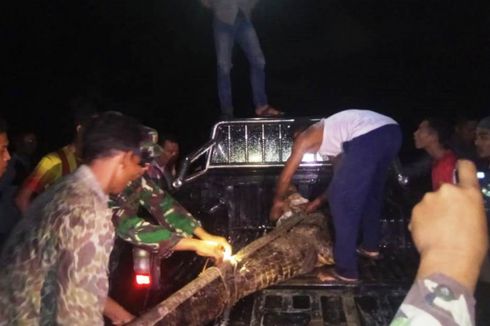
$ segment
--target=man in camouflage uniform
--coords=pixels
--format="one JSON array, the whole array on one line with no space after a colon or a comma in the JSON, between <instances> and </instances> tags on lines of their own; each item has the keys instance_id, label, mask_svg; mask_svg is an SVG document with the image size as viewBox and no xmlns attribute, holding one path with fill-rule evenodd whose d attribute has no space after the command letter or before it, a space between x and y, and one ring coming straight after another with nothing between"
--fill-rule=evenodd
<instances>
[{"instance_id":1,"label":"man in camouflage uniform","mask_svg":"<svg viewBox=\"0 0 490 326\"><path fill-rule=\"evenodd\" d=\"M117 235L124 240L140 247L145 248L161 257L168 257L174 250L188 250L193 251L202 256L212 257L219 261L223 256L225 250L232 250L225 238L209 234L201 227L201 223L197 220L168 193L157 185L162 177L156 162L152 160L145 174L140 178L134 181L120 194L112 198L111 202L114 212L114 220ZM157 151L150 154L153 159L161 155L161 148L157 146L158 134L154 129L148 128L147 141L147 147ZM154 224L137 215L141 205L159 224Z\"/></svg>"},{"instance_id":2,"label":"man in camouflage uniform","mask_svg":"<svg viewBox=\"0 0 490 326\"><path fill-rule=\"evenodd\" d=\"M128 182L141 176L145 169L141 162L141 127L135 120L116 112L106 112L89 124L83 135L82 158L85 163L72 174L62 179L34 200L30 209L11 234L0 257L0 325L20 324L25 325L103 325L102 313L107 296L108 288L107 266L114 239L114 228L111 220L112 212L108 206L108 194L121 192Z\"/></svg>"}]
</instances>

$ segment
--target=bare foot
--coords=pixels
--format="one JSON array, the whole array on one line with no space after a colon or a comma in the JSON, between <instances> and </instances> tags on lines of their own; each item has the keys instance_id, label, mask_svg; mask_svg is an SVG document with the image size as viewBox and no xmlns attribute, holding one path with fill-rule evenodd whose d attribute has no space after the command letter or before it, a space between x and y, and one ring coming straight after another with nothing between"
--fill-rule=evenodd
<instances>
[{"instance_id":1,"label":"bare foot","mask_svg":"<svg viewBox=\"0 0 490 326\"><path fill-rule=\"evenodd\" d=\"M325 270L318 272L317 276L320 281L325 282L341 282L355 284L359 282L359 280L354 278L348 278L341 276L337 273L336 273L334 269L328 269L330 270Z\"/></svg>"}]
</instances>

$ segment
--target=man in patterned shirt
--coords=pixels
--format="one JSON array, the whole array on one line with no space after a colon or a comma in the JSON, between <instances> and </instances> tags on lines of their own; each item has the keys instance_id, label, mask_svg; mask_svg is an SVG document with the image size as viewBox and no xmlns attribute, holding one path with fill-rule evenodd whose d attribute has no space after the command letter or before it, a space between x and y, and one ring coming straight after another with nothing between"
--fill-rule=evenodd
<instances>
[{"instance_id":1,"label":"man in patterned shirt","mask_svg":"<svg viewBox=\"0 0 490 326\"><path fill-rule=\"evenodd\" d=\"M224 251L231 251L231 247L223 237L212 235L202 228L200 223L168 193L159 186L163 177L156 161L152 160L146 173L140 178L134 181L118 195L113 197L111 202L114 212L114 222L118 236L124 240L140 247L145 248L161 257L168 257L174 250L195 251L198 255L211 257L218 261L223 258ZM147 148L162 150L157 146L158 134L154 129L147 128ZM142 206L159 224L151 223L138 215L139 207ZM152 158L158 158L161 152L151 153Z\"/></svg>"},{"instance_id":2,"label":"man in patterned shirt","mask_svg":"<svg viewBox=\"0 0 490 326\"><path fill-rule=\"evenodd\" d=\"M116 112L107 112L89 123L83 135L81 158L84 164L73 173L48 189L33 202L25 217L16 227L8 240L0 257L0 307L0 325L20 324L25 325L39 324L82 325L103 325L102 313L107 296L108 286L107 270L109 255L113 247L114 231L111 219L112 213L108 206L108 194L118 193L126 187L127 183L141 176L145 169L141 164L141 127L135 120Z\"/></svg>"}]
</instances>

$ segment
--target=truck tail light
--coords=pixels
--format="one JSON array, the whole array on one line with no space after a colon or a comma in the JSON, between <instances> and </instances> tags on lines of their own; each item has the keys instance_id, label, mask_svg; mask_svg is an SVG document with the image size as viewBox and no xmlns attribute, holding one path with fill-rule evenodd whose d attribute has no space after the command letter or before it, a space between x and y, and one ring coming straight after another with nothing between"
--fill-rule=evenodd
<instances>
[{"instance_id":1,"label":"truck tail light","mask_svg":"<svg viewBox=\"0 0 490 326\"><path fill-rule=\"evenodd\" d=\"M151 276L148 274L137 274L139 273L135 274L135 281L137 286L142 287L146 287L150 285L151 285Z\"/></svg>"},{"instance_id":2,"label":"truck tail light","mask_svg":"<svg viewBox=\"0 0 490 326\"><path fill-rule=\"evenodd\" d=\"M151 285L150 254L147 250L141 248L133 247L133 267L135 278L135 282L137 287L148 287Z\"/></svg>"}]
</instances>

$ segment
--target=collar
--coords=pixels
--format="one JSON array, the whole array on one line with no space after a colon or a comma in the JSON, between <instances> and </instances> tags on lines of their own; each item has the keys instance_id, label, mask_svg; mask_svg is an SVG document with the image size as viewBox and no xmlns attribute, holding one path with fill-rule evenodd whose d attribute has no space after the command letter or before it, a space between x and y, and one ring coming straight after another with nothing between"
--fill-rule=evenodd
<instances>
[{"instance_id":1,"label":"collar","mask_svg":"<svg viewBox=\"0 0 490 326\"><path fill-rule=\"evenodd\" d=\"M108 194L105 193L102 188L99 182L92 171L89 166L85 165L81 165L77 170L75 173L76 173L77 177L81 179L91 190L95 192L95 193L100 200L104 202L108 202L109 198Z\"/></svg>"}]
</instances>

